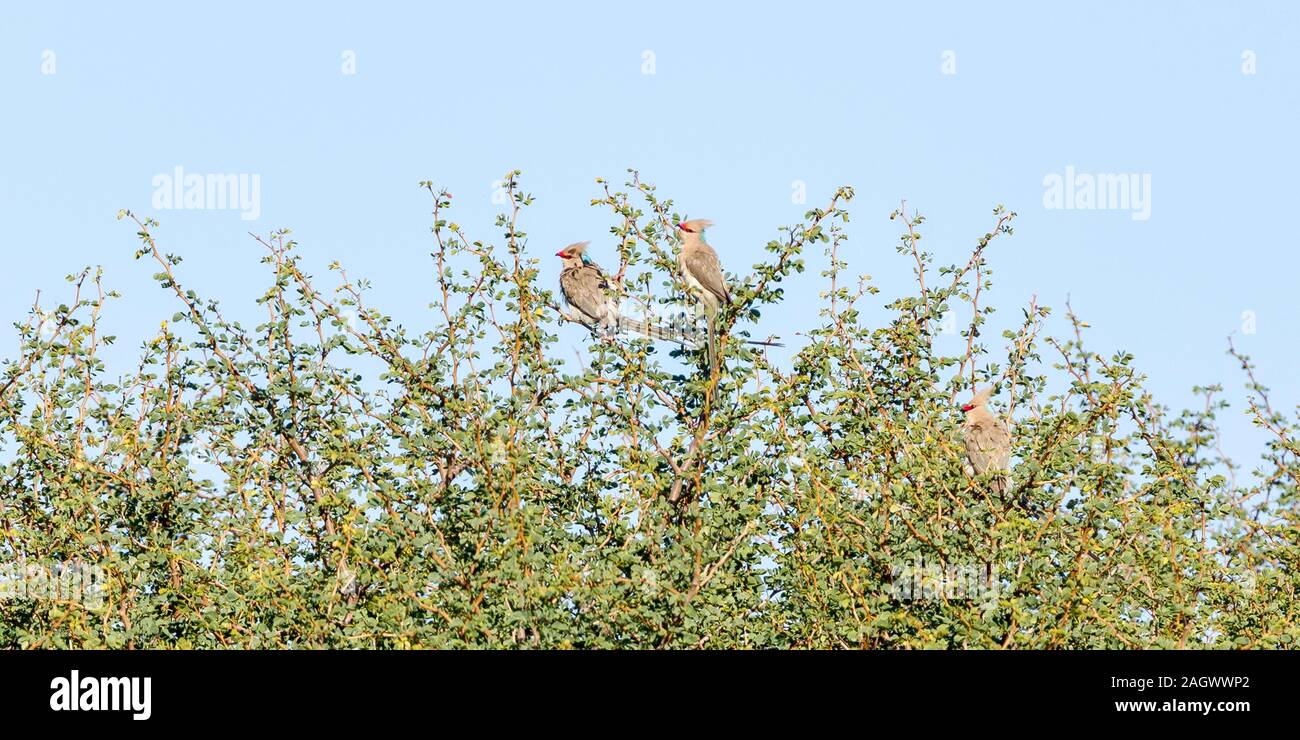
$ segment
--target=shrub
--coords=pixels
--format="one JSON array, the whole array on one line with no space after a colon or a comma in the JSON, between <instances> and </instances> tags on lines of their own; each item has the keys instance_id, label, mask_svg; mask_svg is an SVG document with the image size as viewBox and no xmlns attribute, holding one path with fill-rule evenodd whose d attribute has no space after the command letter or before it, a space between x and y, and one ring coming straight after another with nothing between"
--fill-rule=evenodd
<instances>
[{"instance_id":1,"label":"shrub","mask_svg":"<svg viewBox=\"0 0 1300 740\"><path fill-rule=\"evenodd\" d=\"M709 373L702 352L631 338L589 340L589 357L575 361L554 350L564 315L526 251L522 216L530 203L515 172L506 178L511 209L498 218L499 244L475 240L449 219L451 196L423 182L433 200L434 328L416 334L368 302L367 286L333 264L338 286L324 291L304 272L287 230L261 238L270 283L258 302L267 319L253 328L227 319L220 304L184 288L179 262L157 243L154 221L122 212L139 226L139 257L158 263L157 283L176 301L177 311L143 347L138 369L114 381L101 360L100 314L113 296L90 269L72 276L73 300L20 322L21 350L0 379L0 553L11 563L95 564L103 569L102 603L13 596L0 601L0 644L15 647L710 647L846 647L1069 648L1293 646L1297 635L1297 425L1272 409L1246 358L1253 419L1273 434L1252 484L1236 482L1237 467L1218 453L1219 386L1200 388L1205 407L1175 414L1154 402L1127 352L1104 357L1085 350L1079 318L1070 337L1040 336L1048 308L1031 303L1001 348L979 333L991 312L988 246L1010 235L1014 214L1000 207L966 263L938 267L919 243L923 217L899 210L901 256L916 266L916 291L888 304L889 322L866 327L858 311L878 293L868 278L850 280L839 257L851 188L778 233L749 277L730 277L735 301L719 319L728 336L723 370ZM635 174L620 192L605 183L593 205L609 210L626 292L657 308L677 301L673 204ZM995 410L1012 420L1012 496L998 498L965 462L957 403L984 384L996 384ZM739 340L764 311L783 302L782 284L807 258L823 264L822 306L801 308L808 340L786 364ZM970 304L962 354L945 355L933 340L959 304Z\"/></svg>"}]
</instances>

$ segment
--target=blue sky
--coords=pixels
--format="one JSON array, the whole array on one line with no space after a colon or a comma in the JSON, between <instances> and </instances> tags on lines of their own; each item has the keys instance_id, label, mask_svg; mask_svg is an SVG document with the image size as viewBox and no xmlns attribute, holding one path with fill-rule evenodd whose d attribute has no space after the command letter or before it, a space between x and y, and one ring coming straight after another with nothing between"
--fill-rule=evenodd
<instances>
[{"instance_id":1,"label":"blue sky","mask_svg":"<svg viewBox=\"0 0 1300 740\"><path fill-rule=\"evenodd\" d=\"M1300 242L1293 225L1300 170L1300 7L1293 3L939 3L929 4L469 3L223 4L136 3L130 8L43 1L0 9L0 85L5 99L0 154L0 207L8 256L0 280L0 348L12 358L18 320L36 295L67 297L63 276L87 264L104 265L109 285L125 294L107 316L125 372L137 346L176 306L150 282L151 266L133 261L134 230L114 219L119 207L156 217L164 249L183 255L182 282L254 317L253 298L266 284L260 249L245 232L291 227L317 275L334 259L375 284L372 304L421 327L432 295L428 197L414 183L427 178L456 194L455 219L479 236L494 238L492 182L514 167L538 199L524 224L550 284L557 274L556 247L590 238L594 257L613 262L609 213L589 206L599 176L619 182L632 166L691 215L716 221L710 237L729 270L746 275L776 231L846 183L857 188L846 260L882 288L877 306L911 289L910 265L894 252L898 228L887 216L904 199L927 215L924 244L943 262L963 260L999 202L1018 212L1016 234L991 248L997 329L1014 324L1032 294L1058 311L1048 330L1061 333L1065 296L1089 323L1092 350L1130 350L1165 404L1188 404L1191 385L1223 381L1230 394L1226 450L1250 463L1260 438L1243 417L1241 376L1224 352L1228 333L1255 359L1279 409L1300 402ZM260 217L247 222L234 210L152 211L153 178L178 166L197 173L255 173L261 177ZM1126 210L1048 210L1042 202L1046 175L1080 172L1149 174L1151 218L1139 222ZM790 286L791 310L769 313L761 330L791 338L815 319L800 312L820 288L816 255L808 272ZM807 184L808 206L790 200L796 179ZM1255 334L1241 333L1245 311L1255 312ZM355 53L356 74L343 74L344 51ZM579 346L587 340L575 327L562 341ZM654 54L654 74L642 73L647 50Z\"/></svg>"}]
</instances>

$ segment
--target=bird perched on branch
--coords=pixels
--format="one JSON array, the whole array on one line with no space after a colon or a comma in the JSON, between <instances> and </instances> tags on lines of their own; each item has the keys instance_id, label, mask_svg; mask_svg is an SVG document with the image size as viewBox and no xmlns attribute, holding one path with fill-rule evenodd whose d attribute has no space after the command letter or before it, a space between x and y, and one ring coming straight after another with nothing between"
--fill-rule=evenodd
<instances>
[{"instance_id":1,"label":"bird perched on branch","mask_svg":"<svg viewBox=\"0 0 1300 740\"><path fill-rule=\"evenodd\" d=\"M731 298L716 251L704 241L704 231L712 226L712 222L705 219L693 219L677 224L681 241L681 247L678 257L678 265L683 279L689 290L698 297L706 314L707 322L708 359L711 366L716 363L718 345L716 330L716 317L722 306L731 304Z\"/></svg>"},{"instance_id":2,"label":"bird perched on branch","mask_svg":"<svg viewBox=\"0 0 1300 740\"><path fill-rule=\"evenodd\" d=\"M588 241L571 244L555 254L563 260L563 268L560 277L560 288L567 304L578 312L577 320L594 330L611 337L624 329L637 332L652 338L673 341L694 346L692 338L683 333L675 332L621 314L618 296L618 286L612 283L600 266L585 253Z\"/></svg>"},{"instance_id":3,"label":"bird perched on branch","mask_svg":"<svg viewBox=\"0 0 1300 740\"><path fill-rule=\"evenodd\" d=\"M962 437L968 458L975 473L979 476L989 472L996 473L989 483L992 489L1000 498L1005 492L1008 485L1007 473L1010 461L1011 435L1005 420L992 414L986 406L994 388L990 386L974 394L971 400L960 407L966 415L962 430Z\"/></svg>"},{"instance_id":4,"label":"bird perched on branch","mask_svg":"<svg viewBox=\"0 0 1300 740\"><path fill-rule=\"evenodd\" d=\"M617 333L620 319L618 302L607 277L602 269L585 254L588 241L572 243L555 254L563 260L563 267L559 278L561 290L567 304L577 310L590 325L610 334Z\"/></svg>"}]
</instances>

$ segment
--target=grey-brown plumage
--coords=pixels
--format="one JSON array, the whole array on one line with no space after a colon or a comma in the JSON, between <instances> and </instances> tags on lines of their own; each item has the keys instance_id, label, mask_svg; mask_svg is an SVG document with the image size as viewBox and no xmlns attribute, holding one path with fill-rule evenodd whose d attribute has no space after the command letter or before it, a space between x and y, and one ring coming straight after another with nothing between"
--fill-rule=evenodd
<instances>
[{"instance_id":1,"label":"grey-brown plumage","mask_svg":"<svg viewBox=\"0 0 1300 740\"><path fill-rule=\"evenodd\" d=\"M994 493L1002 497L1008 486L1007 473L1010 461L1011 437L1009 428L1005 420L992 414L987 407L987 403L994 389L990 386L975 394L971 401L961 406L966 415L962 430L962 436L967 455L976 475L995 474L990 480L990 485Z\"/></svg>"},{"instance_id":2,"label":"grey-brown plumage","mask_svg":"<svg viewBox=\"0 0 1300 740\"><path fill-rule=\"evenodd\" d=\"M712 366L717 356L716 317L722 306L731 304L731 299L717 254L704 240L704 231L712 226L712 222L704 219L694 219L677 224L682 244L678 257L678 264L683 280L690 291L699 298L707 317L709 361Z\"/></svg>"},{"instance_id":3,"label":"grey-brown plumage","mask_svg":"<svg viewBox=\"0 0 1300 740\"><path fill-rule=\"evenodd\" d=\"M619 308L612 292L610 282L602 269L584 254L588 242L579 242L569 245L556 254L563 259L563 267L560 277L561 291L567 303L589 321L591 325L609 333L617 332L619 327Z\"/></svg>"},{"instance_id":4,"label":"grey-brown plumage","mask_svg":"<svg viewBox=\"0 0 1300 740\"><path fill-rule=\"evenodd\" d=\"M585 254L588 242L579 242L570 245L556 253L564 261L560 279L561 292L567 304L577 311L582 322L594 330L603 332L611 336L624 329L657 339L673 341L693 347L697 346L697 341L683 332L677 332L622 315L616 287L597 263Z\"/></svg>"}]
</instances>

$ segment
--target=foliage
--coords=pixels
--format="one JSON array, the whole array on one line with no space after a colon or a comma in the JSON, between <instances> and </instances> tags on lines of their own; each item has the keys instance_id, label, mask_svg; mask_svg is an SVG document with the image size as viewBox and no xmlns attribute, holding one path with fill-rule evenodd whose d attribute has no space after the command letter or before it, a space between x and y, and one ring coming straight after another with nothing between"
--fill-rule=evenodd
<instances>
[{"instance_id":1,"label":"foliage","mask_svg":"<svg viewBox=\"0 0 1300 740\"><path fill-rule=\"evenodd\" d=\"M179 262L155 241L155 221L137 218L141 257L158 263L157 283L176 300L177 311L143 347L138 369L114 381L101 360L100 314L113 296L90 270L70 277L76 296L49 314L37 306L20 328L21 349L0 378L0 553L6 561L100 564L107 573L103 605L30 598L0 599L0 645L22 647L573 647L846 647L1065 648L1294 646L1298 634L1297 424L1273 411L1249 364L1252 416L1273 435L1251 484L1218 452L1218 386L1203 388L1205 407L1174 414L1153 400L1127 352L1105 358L1083 348L1083 321L1064 339L1039 337L1048 309L1031 303L1000 350L979 333L990 315L988 246L1010 234L1014 214L999 207L965 265L938 266L920 244L923 218L900 209L900 254L915 265L916 291L888 304L891 320L873 329L859 313L878 290L866 277L848 281L840 257L849 187L766 244L770 257L747 277L731 275L735 302L719 320L733 338L783 300L783 280L825 254L820 310L805 309L808 342L788 362L774 363L760 349L730 340L721 372L710 373L701 352L636 339L589 339L590 357L575 363L554 349L564 318L527 252L521 216L533 199L519 188L517 171L506 178L511 210L499 217L500 244L475 240L449 219L451 196L423 182L433 200L434 328L418 334L367 303L367 287L336 266L338 287L322 292L302 268L287 230L262 238L270 283L258 302L266 320L253 328L227 319L220 304L183 288ZM606 184L593 205L610 210L625 290L658 307L676 301L674 205L633 173L623 192ZM957 403L986 382L999 385L994 404L1014 427L1013 497L1003 502L964 462ZM911 566L979 567L991 575L989 598L899 593ZM942 355L934 339L961 305L973 315L960 356Z\"/></svg>"}]
</instances>

